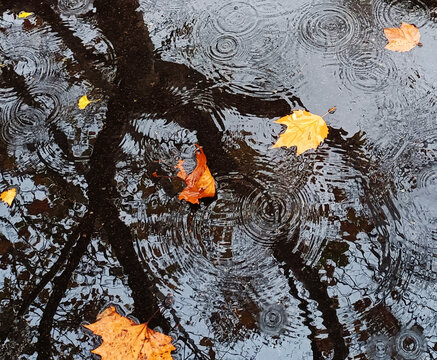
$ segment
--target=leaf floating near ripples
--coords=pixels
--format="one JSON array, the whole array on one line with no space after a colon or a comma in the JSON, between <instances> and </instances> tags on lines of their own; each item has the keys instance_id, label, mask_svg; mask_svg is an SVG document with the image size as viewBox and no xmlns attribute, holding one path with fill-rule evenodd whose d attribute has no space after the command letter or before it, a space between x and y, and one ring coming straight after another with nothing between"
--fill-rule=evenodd
<instances>
[{"instance_id":1,"label":"leaf floating near ripples","mask_svg":"<svg viewBox=\"0 0 437 360\"><path fill-rule=\"evenodd\" d=\"M306 111L300 110L295 110L292 114L282 117L274 122L288 126L284 133L282 133L277 141L272 147L275 148L284 146L287 147L296 146L297 150L297 156L310 149L316 149L327 136L329 130L322 116L316 115ZM335 112L335 107L330 109L329 113Z\"/></svg>"},{"instance_id":2,"label":"leaf floating near ripples","mask_svg":"<svg viewBox=\"0 0 437 360\"><path fill-rule=\"evenodd\" d=\"M202 198L215 196L215 181L211 174L209 169L206 164L206 157L202 148L197 145L196 157L197 164L193 172L188 175L183 167L184 160L180 160L176 167L179 171L177 176L185 181L186 185L185 189L179 194L179 200L183 199L193 204L199 204L199 199Z\"/></svg>"},{"instance_id":3,"label":"leaf floating near ripples","mask_svg":"<svg viewBox=\"0 0 437 360\"><path fill-rule=\"evenodd\" d=\"M143 324L138 324L131 320L117 313L115 307L111 306L98 315L96 323L84 326L95 334L101 336L103 344L91 352L101 356L102 360L123 360L136 359L159 360L172 360L171 352L176 348L171 344L172 338L164 334L152 330L148 328L147 323Z\"/></svg>"},{"instance_id":4,"label":"leaf floating near ripples","mask_svg":"<svg viewBox=\"0 0 437 360\"><path fill-rule=\"evenodd\" d=\"M24 19L34 14L33 12L29 12L21 11L18 16L18 18L24 18Z\"/></svg>"},{"instance_id":5,"label":"leaf floating near ripples","mask_svg":"<svg viewBox=\"0 0 437 360\"><path fill-rule=\"evenodd\" d=\"M83 110L84 109L91 103L94 103L100 101L100 99L94 100L89 100L86 94L79 99L78 104L79 109Z\"/></svg>"},{"instance_id":6,"label":"leaf floating near ripples","mask_svg":"<svg viewBox=\"0 0 437 360\"><path fill-rule=\"evenodd\" d=\"M384 29L384 33L389 42L385 47L387 49L392 51L401 52L405 52L409 51L419 44L420 38L420 34L419 30L415 25L411 25L403 22L399 28L388 28Z\"/></svg>"},{"instance_id":7,"label":"leaf floating near ripples","mask_svg":"<svg viewBox=\"0 0 437 360\"><path fill-rule=\"evenodd\" d=\"M12 206L12 203L16 197L17 191L15 188L11 188L1 193L0 196L1 200L6 203L10 206Z\"/></svg>"}]
</instances>

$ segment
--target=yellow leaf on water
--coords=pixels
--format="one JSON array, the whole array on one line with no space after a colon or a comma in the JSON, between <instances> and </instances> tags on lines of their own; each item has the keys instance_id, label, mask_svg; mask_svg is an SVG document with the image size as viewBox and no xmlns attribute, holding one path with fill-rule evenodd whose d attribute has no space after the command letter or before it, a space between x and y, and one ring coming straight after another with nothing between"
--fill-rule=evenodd
<instances>
[{"instance_id":1,"label":"yellow leaf on water","mask_svg":"<svg viewBox=\"0 0 437 360\"><path fill-rule=\"evenodd\" d=\"M26 18L34 14L35 13L29 12L21 11L18 16L18 18Z\"/></svg>"},{"instance_id":2,"label":"yellow leaf on water","mask_svg":"<svg viewBox=\"0 0 437 360\"><path fill-rule=\"evenodd\" d=\"M79 99L78 104L79 109L83 110L84 109L91 103L94 103L100 101L100 99L94 100L89 100L86 94Z\"/></svg>"},{"instance_id":3,"label":"yellow leaf on water","mask_svg":"<svg viewBox=\"0 0 437 360\"><path fill-rule=\"evenodd\" d=\"M115 307L111 306L98 315L96 322L88 325L83 325L95 334L101 336L102 340L102 344L97 348L91 351L95 354L100 355L102 360L172 360L171 352L176 348L170 343L173 341L171 337L148 328L147 324L138 324L131 320L117 313Z\"/></svg>"},{"instance_id":4,"label":"yellow leaf on water","mask_svg":"<svg viewBox=\"0 0 437 360\"><path fill-rule=\"evenodd\" d=\"M403 52L409 51L415 47L419 43L420 39L420 34L419 30L416 26L403 22L399 28L388 28L384 29L385 36L389 42L385 47L387 49L392 51Z\"/></svg>"},{"instance_id":5,"label":"yellow leaf on water","mask_svg":"<svg viewBox=\"0 0 437 360\"><path fill-rule=\"evenodd\" d=\"M78 104L79 109L81 109L81 110L86 108L90 103L90 102L85 94L84 96L83 96L79 99Z\"/></svg>"},{"instance_id":6,"label":"yellow leaf on water","mask_svg":"<svg viewBox=\"0 0 437 360\"><path fill-rule=\"evenodd\" d=\"M274 122L288 126L284 133L282 133L277 141L272 147L275 148L284 146L288 147L295 146L297 147L297 155L301 154L307 150L312 149L316 149L327 136L329 131L327 126L322 117L303 110L295 110L292 114L282 117Z\"/></svg>"},{"instance_id":7,"label":"yellow leaf on water","mask_svg":"<svg viewBox=\"0 0 437 360\"><path fill-rule=\"evenodd\" d=\"M0 196L1 200L11 206L14 199L15 199L17 192L16 188L11 188L1 193Z\"/></svg>"}]
</instances>

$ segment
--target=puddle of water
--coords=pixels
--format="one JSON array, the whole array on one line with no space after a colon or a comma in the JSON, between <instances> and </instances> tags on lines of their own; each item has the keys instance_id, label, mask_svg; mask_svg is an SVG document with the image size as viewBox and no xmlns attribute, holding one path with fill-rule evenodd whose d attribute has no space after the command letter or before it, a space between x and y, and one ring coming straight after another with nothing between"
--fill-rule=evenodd
<instances>
[{"instance_id":1,"label":"puddle of water","mask_svg":"<svg viewBox=\"0 0 437 360\"><path fill-rule=\"evenodd\" d=\"M124 313L171 335L175 340L174 359L435 359L437 346L437 285L436 134L436 5L431 1L372 0L354 1L238 1L60 0L43 3L32 1L0 4L0 191L14 185L20 190L12 208L0 203L0 352L5 359L87 359L98 341L80 327L83 322L91 322L109 304L117 305ZM326 141L317 149L296 158L294 149L270 149L283 128L272 121L298 107L322 114L336 104L338 111L325 117L331 130ZM189 170L195 167L194 144L202 144L217 185L217 196L194 207L176 198L184 184L172 178L155 178L153 172L174 177L177 160L184 159ZM398 26L403 21L419 26L423 45L403 54L386 52L383 28ZM99 101L79 111L76 101L84 94ZM27 19L16 18L21 9L35 13Z\"/></svg>"}]
</instances>

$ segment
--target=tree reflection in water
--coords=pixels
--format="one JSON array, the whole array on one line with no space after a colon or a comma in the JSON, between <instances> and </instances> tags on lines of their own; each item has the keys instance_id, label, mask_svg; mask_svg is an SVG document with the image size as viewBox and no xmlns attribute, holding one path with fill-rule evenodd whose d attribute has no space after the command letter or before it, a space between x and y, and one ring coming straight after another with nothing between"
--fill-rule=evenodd
<instances>
[{"instance_id":1,"label":"tree reflection in water","mask_svg":"<svg viewBox=\"0 0 437 360\"><path fill-rule=\"evenodd\" d=\"M430 299L435 288L435 233L429 231L435 214L432 203L415 199L430 197L435 171L435 138L427 136L426 145L410 139L392 151L393 158L379 156L380 144L362 133L349 137L341 122L331 128L327 142L317 151L295 159L292 151L273 152L269 147L280 128L271 128L271 120L290 112L290 107L306 108L299 97L289 94L290 85L270 90L276 80L275 57L263 56L240 39L263 26L268 30L249 40L274 52L287 48L271 44L299 28L296 54L304 50L321 54L325 42L335 40L336 21L347 21L340 31L357 31L370 21L358 9L346 3L303 7L297 28L271 4L235 2L210 6L196 22L175 29L157 52L145 22L160 5L130 0L59 1L6 1L1 3L0 38L1 87L0 92L2 186L18 185L21 190L12 209L2 205L0 248L2 281L0 330L3 358L89 358L95 340L79 326L85 321L91 322L108 303L118 304L139 320L172 335L179 346L175 358L205 359L236 358L329 358L403 356L430 354L435 346L435 302ZM177 201L178 184L170 179L155 179L150 175L156 170L173 175L177 158L192 159L194 143L203 145L210 169L218 181L218 196L195 207ZM340 78L347 81L365 74L343 54L355 50L354 36L342 32L343 44L330 43L326 55L338 57ZM173 43L190 36L194 26L194 47L187 50L189 62L164 60ZM258 70L245 65L254 58L257 64L271 65L272 80L254 76L255 89L243 82ZM308 13L315 17L321 12L334 25L306 35ZM77 100L86 93L103 100L79 111ZM387 89L371 76L358 87L362 91ZM13 15L24 9L36 15L20 21ZM296 82L306 65L301 63L292 71ZM389 15L395 18L403 8L393 3ZM422 87L417 96L428 101L429 87ZM414 316L402 313L403 302L414 309ZM175 14L180 10L176 1L168 12ZM219 30L218 38L208 37Z\"/></svg>"}]
</instances>

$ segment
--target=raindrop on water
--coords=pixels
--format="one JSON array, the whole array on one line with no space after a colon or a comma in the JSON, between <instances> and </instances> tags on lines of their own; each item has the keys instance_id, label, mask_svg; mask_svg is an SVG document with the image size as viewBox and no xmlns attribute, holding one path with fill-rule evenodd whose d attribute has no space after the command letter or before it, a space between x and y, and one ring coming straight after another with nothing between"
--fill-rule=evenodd
<instances>
[{"instance_id":1,"label":"raindrop on water","mask_svg":"<svg viewBox=\"0 0 437 360\"><path fill-rule=\"evenodd\" d=\"M392 353L392 340L388 336L384 335L377 335L370 340L367 345L367 350L366 352L369 359L374 360L390 360Z\"/></svg>"},{"instance_id":2,"label":"raindrop on water","mask_svg":"<svg viewBox=\"0 0 437 360\"><path fill-rule=\"evenodd\" d=\"M403 359L417 359L422 353L424 349L424 338L419 332L412 329L403 329L397 336L395 340L395 350L399 356Z\"/></svg>"},{"instance_id":3,"label":"raindrop on water","mask_svg":"<svg viewBox=\"0 0 437 360\"><path fill-rule=\"evenodd\" d=\"M260 315L260 319L259 323L261 330L267 333L272 335L279 334L284 327L286 320L285 312L282 306L278 304L269 305L263 309Z\"/></svg>"},{"instance_id":4,"label":"raindrop on water","mask_svg":"<svg viewBox=\"0 0 437 360\"><path fill-rule=\"evenodd\" d=\"M93 0L58 0L58 7L60 11L64 14L69 15L82 15L88 12L92 9L93 5Z\"/></svg>"}]
</instances>

